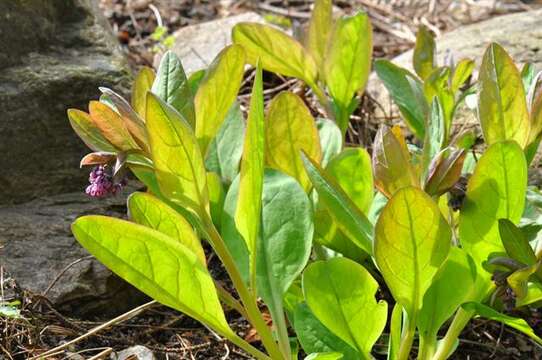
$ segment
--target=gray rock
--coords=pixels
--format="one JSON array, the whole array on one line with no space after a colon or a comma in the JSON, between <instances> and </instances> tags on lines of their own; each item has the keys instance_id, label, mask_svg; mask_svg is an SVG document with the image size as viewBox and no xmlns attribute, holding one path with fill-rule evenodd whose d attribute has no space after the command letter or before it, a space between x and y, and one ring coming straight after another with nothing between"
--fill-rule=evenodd
<instances>
[{"instance_id":1,"label":"gray rock","mask_svg":"<svg viewBox=\"0 0 542 360\"><path fill-rule=\"evenodd\" d=\"M479 67L484 51L491 42L497 42L504 47L519 66L528 61L533 63L539 71L542 70L542 9L534 11L518 13L496 17L489 20L463 27L442 35L437 41L437 61L439 65L444 64L444 59L449 51L452 55L456 62L461 59L466 58L474 59ZM387 91L379 80L376 74L372 74L368 85L367 90L376 100L387 108L389 103L389 97ZM408 51L393 59L392 62L412 71L412 51Z\"/></svg>"},{"instance_id":2,"label":"gray rock","mask_svg":"<svg viewBox=\"0 0 542 360\"><path fill-rule=\"evenodd\" d=\"M175 39L175 43L172 50L181 58L185 70L188 74L206 67L212 62L215 57L223 48L231 43L231 31L235 24L242 22L264 22L261 16L252 12L248 12L242 14L208 22L182 28L174 33Z\"/></svg>"},{"instance_id":3,"label":"gray rock","mask_svg":"<svg viewBox=\"0 0 542 360\"><path fill-rule=\"evenodd\" d=\"M151 350L145 347L140 345L135 346L131 347L119 352L115 355L112 355L111 358L115 360L156 360Z\"/></svg>"},{"instance_id":4,"label":"gray rock","mask_svg":"<svg viewBox=\"0 0 542 360\"><path fill-rule=\"evenodd\" d=\"M38 196L76 190L84 183L86 175L78 170L78 160L88 151L71 129L66 114L66 109L72 107L86 109L88 101L99 96L98 86L108 86L121 91L128 88L130 79L128 67L105 19L98 8L95 0L15 0L0 2L0 110L2 116L0 122L0 165L0 204L26 201Z\"/></svg>"},{"instance_id":5,"label":"gray rock","mask_svg":"<svg viewBox=\"0 0 542 360\"><path fill-rule=\"evenodd\" d=\"M90 199L81 192L43 198L24 204L0 207L0 264L22 288L38 294L43 294L46 290L59 275L58 280L49 290L46 295L59 309L74 315L85 316L103 316L108 317L120 314L140 304L146 297L109 271L89 254L73 237L70 228L71 223L79 216L90 214L103 214L119 217L126 216L125 197L119 197L101 200ZM70 264L79 259L85 259L70 267L61 274Z\"/></svg>"}]
</instances>

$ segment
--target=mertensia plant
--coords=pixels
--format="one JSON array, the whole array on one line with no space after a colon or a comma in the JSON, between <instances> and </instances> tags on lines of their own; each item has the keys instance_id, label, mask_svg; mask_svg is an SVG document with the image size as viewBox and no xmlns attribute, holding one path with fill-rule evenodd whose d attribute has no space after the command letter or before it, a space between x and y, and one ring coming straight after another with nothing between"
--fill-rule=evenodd
<instances>
[{"instance_id":1,"label":"mertensia plant","mask_svg":"<svg viewBox=\"0 0 542 360\"><path fill-rule=\"evenodd\" d=\"M180 60L172 53L165 53L157 72L144 67L136 77L130 103L110 89L103 89L100 100L89 103L89 113L72 109L67 112L73 128L93 152L81 159L82 166L94 166L86 193L97 198L118 193L129 170L146 186L147 191L132 193L128 199L129 221L101 216L83 216L73 223L73 233L79 242L110 269L154 299L197 320L258 359L293 359L303 352L310 359L372 359L375 342L385 346L388 359L404 360L414 355L415 342L419 359L446 359L455 351L462 328L476 315L502 322L542 342L524 320L505 314L509 310L530 305L542 300L539 240L542 198L537 189L527 187L527 167L536 154L542 131L542 101L539 78L529 64L520 72L502 47L492 43L484 55L477 82L471 81L475 62L463 59L456 65L436 66L435 41L426 28L419 31L414 54L414 73L379 59L374 68L393 98L414 140L408 145L400 126L379 129L370 154L364 149L344 147L343 137L367 80L371 63L371 26L365 13L333 20L330 0L317 1L303 43L265 24L238 24L233 31L234 44L225 48L207 69L186 76ZM263 70L297 78L310 88L328 117L315 119L302 98L291 92L278 93L264 109ZM477 111L485 143L475 145L476 134L455 132L458 111L467 97L477 97ZM225 267L237 294L231 294L211 277L202 243L208 242ZM224 308L239 312L258 333L263 347L257 348L235 333L226 320ZM243 80L246 64L253 65L255 73L246 119L236 99ZM266 323L259 298L273 319L271 326Z\"/></svg>"}]
</instances>

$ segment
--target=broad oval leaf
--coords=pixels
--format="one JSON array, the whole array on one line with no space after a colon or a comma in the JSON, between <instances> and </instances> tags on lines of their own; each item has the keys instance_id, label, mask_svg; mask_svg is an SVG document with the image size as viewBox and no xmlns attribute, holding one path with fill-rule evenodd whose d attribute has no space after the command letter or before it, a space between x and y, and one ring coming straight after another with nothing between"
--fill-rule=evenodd
<instances>
[{"instance_id":1,"label":"broad oval leaf","mask_svg":"<svg viewBox=\"0 0 542 360\"><path fill-rule=\"evenodd\" d=\"M307 353L314 353L337 352L343 354L343 360L358 360L361 356L356 350L334 334L317 319L306 304L302 303L295 308L294 317L294 326L297 337L303 349Z\"/></svg>"},{"instance_id":2,"label":"broad oval leaf","mask_svg":"<svg viewBox=\"0 0 542 360\"><path fill-rule=\"evenodd\" d=\"M136 192L129 196L127 201L130 219L139 224L158 231L177 241L185 246L195 254L205 266L206 262L205 255L199 239L190 223L176 211L154 196L146 193Z\"/></svg>"},{"instance_id":3,"label":"broad oval leaf","mask_svg":"<svg viewBox=\"0 0 542 360\"><path fill-rule=\"evenodd\" d=\"M462 249L458 247L452 247L449 256L438 273L424 296L423 305L419 315L417 325L421 337L436 342L436 337L440 328L460 307L465 301L469 300L469 296L476 285L477 275L477 268L470 256Z\"/></svg>"},{"instance_id":4,"label":"broad oval leaf","mask_svg":"<svg viewBox=\"0 0 542 360\"><path fill-rule=\"evenodd\" d=\"M230 337L234 334L226 320L218 298L214 283L206 268L197 256L181 243L157 231L143 226L118 219L101 216L85 216L76 220L72 226L72 230L76 238L86 249L111 270L143 292L165 305L180 311L209 326L222 335Z\"/></svg>"},{"instance_id":5,"label":"broad oval leaf","mask_svg":"<svg viewBox=\"0 0 542 360\"><path fill-rule=\"evenodd\" d=\"M117 151L113 145L103 136L99 128L95 124L88 113L75 109L69 109L67 112L70 123L73 129L76 133L87 146L94 151L99 152L115 153Z\"/></svg>"},{"instance_id":6,"label":"broad oval leaf","mask_svg":"<svg viewBox=\"0 0 542 360\"><path fill-rule=\"evenodd\" d=\"M374 194L373 185L373 177L370 157L366 150L361 148L347 148L331 160L326 169L329 174L334 177L336 181L350 198L363 213L367 214L372 203Z\"/></svg>"},{"instance_id":7,"label":"broad oval leaf","mask_svg":"<svg viewBox=\"0 0 542 360\"><path fill-rule=\"evenodd\" d=\"M423 86L421 82L412 74L407 70L397 66L387 60L377 60L375 63L375 71L384 84L390 95L399 109L410 130L420 139L424 139L425 129L425 120L429 110L429 107L424 97Z\"/></svg>"},{"instance_id":8,"label":"broad oval leaf","mask_svg":"<svg viewBox=\"0 0 542 360\"><path fill-rule=\"evenodd\" d=\"M349 111L353 96L364 88L367 82L371 67L372 53L372 28L368 15L362 11L354 16L339 18L335 24L333 34L331 35L324 63L324 78L330 94L339 110L338 122L341 129L347 129L349 117L351 111Z\"/></svg>"},{"instance_id":9,"label":"broad oval leaf","mask_svg":"<svg viewBox=\"0 0 542 360\"><path fill-rule=\"evenodd\" d=\"M373 146L372 162L374 175L374 182L376 187L385 195L389 198L393 196L396 191L407 186L415 186L419 184L414 170L410 162L410 156L403 136L399 128L395 127L391 129L384 126L381 127L376 135Z\"/></svg>"},{"instance_id":10,"label":"broad oval leaf","mask_svg":"<svg viewBox=\"0 0 542 360\"><path fill-rule=\"evenodd\" d=\"M393 296L405 309L409 317L415 317L422 305L423 297L430 285L435 275L448 255L451 243L451 231L450 227L442 215L436 203L420 189L413 187L408 187L397 191L384 208L377 222L375 229L374 255L377 264Z\"/></svg>"},{"instance_id":11,"label":"broad oval leaf","mask_svg":"<svg viewBox=\"0 0 542 360\"><path fill-rule=\"evenodd\" d=\"M155 79L155 73L151 68L147 67L142 67L135 79L133 84L132 89L131 103L132 107L141 118L145 120L146 100L146 95L148 91L151 91L152 86Z\"/></svg>"},{"instance_id":12,"label":"broad oval leaf","mask_svg":"<svg viewBox=\"0 0 542 360\"><path fill-rule=\"evenodd\" d=\"M237 45L232 45L223 49L217 56L206 72L199 86L195 97L196 127L195 133L201 148L202 154L206 154L208 146L218 131L235 100L239 91L244 72L245 58L245 53L242 47Z\"/></svg>"},{"instance_id":13,"label":"broad oval leaf","mask_svg":"<svg viewBox=\"0 0 542 360\"><path fill-rule=\"evenodd\" d=\"M303 153L302 157L305 168L312 183L319 196L319 200L327 209L341 230L355 243L368 254L372 254L373 226L366 217L357 207L354 203L329 174L328 174L315 162Z\"/></svg>"},{"instance_id":14,"label":"broad oval leaf","mask_svg":"<svg viewBox=\"0 0 542 360\"><path fill-rule=\"evenodd\" d=\"M532 265L536 263L537 259L533 249L524 234L514 223L507 219L498 219L498 228L500 237L507 254L513 259L527 265Z\"/></svg>"},{"instance_id":15,"label":"broad oval leaf","mask_svg":"<svg viewBox=\"0 0 542 360\"><path fill-rule=\"evenodd\" d=\"M206 182L206 173L201 152L191 127L175 110L152 93L148 93L146 110L147 118L147 125L153 162L161 192L173 202L198 214L202 211L208 211L209 205L208 192Z\"/></svg>"},{"instance_id":16,"label":"broad oval leaf","mask_svg":"<svg viewBox=\"0 0 542 360\"><path fill-rule=\"evenodd\" d=\"M314 315L329 329L336 335L351 346L359 350L363 359L371 359L370 353L373 346L380 336L386 324L387 314L387 303L383 301L376 302L375 295L378 289L378 283L372 277L368 271L360 265L346 258L335 258L325 261L320 261L310 264L304 272L303 277L303 288L307 303Z\"/></svg>"},{"instance_id":17,"label":"broad oval leaf","mask_svg":"<svg viewBox=\"0 0 542 360\"><path fill-rule=\"evenodd\" d=\"M499 141L515 140L522 148L526 146L529 138L530 126L525 93L520 73L513 61L503 48L496 43L492 43L485 52L480 70L479 83L479 117L486 144L491 145Z\"/></svg>"},{"instance_id":18,"label":"broad oval leaf","mask_svg":"<svg viewBox=\"0 0 542 360\"><path fill-rule=\"evenodd\" d=\"M91 101L89 104L89 113L92 120L99 129L104 137L119 150L124 151L140 148L133 138L120 115L108 106L98 101Z\"/></svg>"},{"instance_id":19,"label":"broad oval leaf","mask_svg":"<svg viewBox=\"0 0 542 360\"><path fill-rule=\"evenodd\" d=\"M479 264L486 260L489 255L494 252L505 252L499 235L498 219L507 219L514 223L519 221L524 209L527 181L527 165L523 152L517 143L512 141L494 143L489 147L480 159L468 183L466 196L459 216L459 238L463 247L473 258Z\"/></svg>"},{"instance_id":20,"label":"broad oval leaf","mask_svg":"<svg viewBox=\"0 0 542 360\"><path fill-rule=\"evenodd\" d=\"M314 59L318 69L322 71L323 63L330 33L333 26L332 7L332 0L316 0L312 12L308 28L306 43L306 47Z\"/></svg>"},{"instance_id":21,"label":"broad oval leaf","mask_svg":"<svg viewBox=\"0 0 542 360\"><path fill-rule=\"evenodd\" d=\"M435 56L436 48L434 36L426 26L421 25L417 31L415 47L413 53L413 64L416 72L424 81L432 73L435 67Z\"/></svg>"},{"instance_id":22,"label":"broad oval leaf","mask_svg":"<svg viewBox=\"0 0 542 360\"><path fill-rule=\"evenodd\" d=\"M310 183L302 162L299 151L303 150L310 158L319 163L321 159L321 151L318 133L314 120L309 110L300 98L296 95L290 92L282 92L271 101L267 115L265 131L266 139L266 161L269 166L285 173L297 179L307 192L310 188Z\"/></svg>"},{"instance_id":23,"label":"broad oval leaf","mask_svg":"<svg viewBox=\"0 0 542 360\"><path fill-rule=\"evenodd\" d=\"M195 124L195 120L194 99L183 67L181 61L176 54L171 51L167 51L162 57L160 63L157 73L152 86L152 92L165 102L170 105L179 112L188 123L194 128Z\"/></svg>"},{"instance_id":24,"label":"broad oval leaf","mask_svg":"<svg viewBox=\"0 0 542 360\"><path fill-rule=\"evenodd\" d=\"M270 26L256 23L240 23L233 28L232 37L234 43L242 45L247 54L247 61L254 66L259 59L263 69L281 74L287 76L295 77L303 80L311 86L315 85L318 72L315 61L299 42L281 31Z\"/></svg>"},{"instance_id":25,"label":"broad oval leaf","mask_svg":"<svg viewBox=\"0 0 542 360\"><path fill-rule=\"evenodd\" d=\"M239 103L234 103L227 115L215 138L211 142L205 159L205 163L207 170L217 173L220 177L223 183L230 185L239 172L240 162L242 156L245 132L245 123Z\"/></svg>"},{"instance_id":26,"label":"broad oval leaf","mask_svg":"<svg viewBox=\"0 0 542 360\"><path fill-rule=\"evenodd\" d=\"M263 95L262 70L258 63L257 67L255 79L253 86L248 117L247 129L244 142L239 185L239 192L235 216L235 223L238 229L245 241L250 254L250 272L254 280L256 265L256 254L257 250L256 246L260 228L263 181L264 183L265 150L264 108Z\"/></svg>"}]
</instances>

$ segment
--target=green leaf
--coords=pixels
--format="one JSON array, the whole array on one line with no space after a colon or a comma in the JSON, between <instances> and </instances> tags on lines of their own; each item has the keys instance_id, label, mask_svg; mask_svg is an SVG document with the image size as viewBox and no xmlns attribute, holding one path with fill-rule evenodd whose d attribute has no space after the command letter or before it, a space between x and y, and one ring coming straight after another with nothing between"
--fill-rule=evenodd
<instances>
[{"instance_id":1,"label":"green leaf","mask_svg":"<svg viewBox=\"0 0 542 360\"><path fill-rule=\"evenodd\" d=\"M419 185L415 171L410 162L410 155L407 148L406 143L399 127L395 127L391 129L384 126L379 129L375 137L373 148L372 161L375 186L385 195L389 198L398 190L407 186Z\"/></svg>"},{"instance_id":2,"label":"green leaf","mask_svg":"<svg viewBox=\"0 0 542 360\"><path fill-rule=\"evenodd\" d=\"M453 94L456 94L469 78L472 74L475 64L473 60L467 59L462 59L457 65L454 70L452 75L450 88Z\"/></svg>"},{"instance_id":3,"label":"green leaf","mask_svg":"<svg viewBox=\"0 0 542 360\"><path fill-rule=\"evenodd\" d=\"M401 340L401 336L403 320L403 308L400 303L395 303L392 312L390 324L390 331L389 340L387 360L393 360L397 359L398 353L400 348Z\"/></svg>"},{"instance_id":4,"label":"green leaf","mask_svg":"<svg viewBox=\"0 0 542 360\"><path fill-rule=\"evenodd\" d=\"M423 147L423 165L425 169L434 157L441 151L446 142L447 128L445 116L441 105L437 97L432 98L430 115L426 125L426 132Z\"/></svg>"},{"instance_id":5,"label":"green leaf","mask_svg":"<svg viewBox=\"0 0 542 360\"><path fill-rule=\"evenodd\" d=\"M318 353L337 352L343 354L343 360L359 360L360 354L353 348L334 334L317 319L306 304L302 303L296 307L294 315L295 319L294 326L297 337L305 353Z\"/></svg>"},{"instance_id":6,"label":"green leaf","mask_svg":"<svg viewBox=\"0 0 542 360\"><path fill-rule=\"evenodd\" d=\"M533 64L531 63L525 63L522 68L520 74L521 74L522 82L524 87L525 93L528 93L534 80L536 76L536 70Z\"/></svg>"},{"instance_id":7,"label":"green leaf","mask_svg":"<svg viewBox=\"0 0 542 360\"><path fill-rule=\"evenodd\" d=\"M312 204L303 189L294 179L275 170L268 169L265 173L263 190L261 236L257 250L257 285L258 293L267 305L271 314L274 326L277 330L279 341L285 342L288 336L283 307L283 297L295 279L299 276L309 259L311 251L314 226L312 216Z\"/></svg>"},{"instance_id":8,"label":"green leaf","mask_svg":"<svg viewBox=\"0 0 542 360\"><path fill-rule=\"evenodd\" d=\"M420 189L413 187L406 187L396 192L386 205L379 218L375 228L375 235L374 254L376 262L395 300L402 305L410 318L414 318L421 307L424 294L430 286L435 275L448 255L451 242L451 231L450 227L442 215L436 203Z\"/></svg>"},{"instance_id":9,"label":"green leaf","mask_svg":"<svg viewBox=\"0 0 542 360\"><path fill-rule=\"evenodd\" d=\"M177 241L185 246L200 259L202 264L206 266L206 260L204 252L199 239L191 225L176 211L152 195L146 193L134 192L128 199L127 203L130 217L134 222L158 231Z\"/></svg>"},{"instance_id":10,"label":"green leaf","mask_svg":"<svg viewBox=\"0 0 542 360\"><path fill-rule=\"evenodd\" d=\"M496 321L500 322L523 333L528 336L532 339L539 344L542 344L542 340L534 333L533 329L529 326L525 320L513 317L500 313L493 309L489 307L479 303L473 302L470 302L462 305L462 307L467 311L474 311L478 315L485 318Z\"/></svg>"},{"instance_id":11,"label":"green leaf","mask_svg":"<svg viewBox=\"0 0 542 360\"><path fill-rule=\"evenodd\" d=\"M206 182L206 173L200 149L190 125L172 108L152 93L148 93L147 100L146 121L154 166L161 192L173 202L198 214L203 210L208 211L209 205L208 192Z\"/></svg>"},{"instance_id":12,"label":"green leaf","mask_svg":"<svg viewBox=\"0 0 542 360\"><path fill-rule=\"evenodd\" d=\"M459 216L459 238L463 247L473 258L477 264L481 264L492 252L505 252L500 239L498 227L498 220L504 218L516 223L520 220L524 207L527 182L527 167L524 155L517 143L510 141L496 143L490 146L479 160L474 172L469 181L466 196Z\"/></svg>"},{"instance_id":13,"label":"green leaf","mask_svg":"<svg viewBox=\"0 0 542 360\"><path fill-rule=\"evenodd\" d=\"M329 352L325 353L315 353L309 354L306 358L305 356L305 360L335 360L344 359L343 354L336 352Z\"/></svg>"},{"instance_id":14,"label":"green leaf","mask_svg":"<svg viewBox=\"0 0 542 360\"><path fill-rule=\"evenodd\" d=\"M303 274L303 288L307 303L314 315L329 329L336 335L351 346L358 349L362 358L371 359L370 353L373 346L380 336L386 324L387 312L387 303L383 301L376 302L375 295L378 289L378 284L362 266L346 258L334 258L324 262L320 261L310 264Z\"/></svg>"},{"instance_id":15,"label":"green leaf","mask_svg":"<svg viewBox=\"0 0 542 360\"><path fill-rule=\"evenodd\" d=\"M194 100L184 69L180 60L174 52L168 51L162 57L151 91L162 100L171 106L180 113L185 120L194 128L195 124Z\"/></svg>"},{"instance_id":16,"label":"green leaf","mask_svg":"<svg viewBox=\"0 0 542 360\"><path fill-rule=\"evenodd\" d=\"M312 183L319 196L319 200L327 209L340 229L354 242L362 249L370 255L372 252L372 248L373 226L361 211L357 207L330 175L325 172L318 164L304 154L303 153L302 157L305 168Z\"/></svg>"},{"instance_id":17,"label":"green leaf","mask_svg":"<svg viewBox=\"0 0 542 360\"><path fill-rule=\"evenodd\" d=\"M530 127L525 92L520 74L513 61L503 48L496 43L492 43L487 49L484 55L480 70L479 81L479 118L486 144L491 145L499 141L514 140L523 148L528 144Z\"/></svg>"},{"instance_id":18,"label":"green leaf","mask_svg":"<svg viewBox=\"0 0 542 360\"><path fill-rule=\"evenodd\" d=\"M217 295L214 283L206 268L195 254L180 242L169 237L158 231L122 220L101 216L85 216L76 220L72 226L72 230L77 240L92 254L112 271L137 288L159 302L180 311L209 326L224 336L231 337L233 333L226 320Z\"/></svg>"},{"instance_id":19,"label":"green leaf","mask_svg":"<svg viewBox=\"0 0 542 360\"><path fill-rule=\"evenodd\" d=\"M120 115L108 106L98 101L91 101L89 104L89 113L92 120L103 136L116 148L121 151L126 151L134 149L139 149L138 145L132 137Z\"/></svg>"},{"instance_id":20,"label":"green leaf","mask_svg":"<svg viewBox=\"0 0 542 360\"><path fill-rule=\"evenodd\" d=\"M527 239L519 228L514 225L514 223L507 219L498 219L498 227L500 238L508 256L526 265L532 265L537 262L537 258Z\"/></svg>"},{"instance_id":21,"label":"green leaf","mask_svg":"<svg viewBox=\"0 0 542 360\"><path fill-rule=\"evenodd\" d=\"M245 130L245 124L240 106L237 102L233 104L215 138L210 143L205 162L206 167L209 171L213 171L220 175L222 182L226 184L231 184L239 172L240 162L242 156Z\"/></svg>"},{"instance_id":22,"label":"green leaf","mask_svg":"<svg viewBox=\"0 0 542 360\"><path fill-rule=\"evenodd\" d=\"M524 299L527 295L528 289L529 278L539 270L540 266L540 261L531 265L522 268L515 271L506 278L507 282L510 287L513 291L517 299L520 300Z\"/></svg>"},{"instance_id":23,"label":"green leaf","mask_svg":"<svg viewBox=\"0 0 542 360\"><path fill-rule=\"evenodd\" d=\"M317 67L320 71L323 69L323 64L331 30L333 26L332 9L332 0L316 0L314 6L308 28L306 47L316 63Z\"/></svg>"},{"instance_id":24,"label":"green leaf","mask_svg":"<svg viewBox=\"0 0 542 360\"><path fill-rule=\"evenodd\" d=\"M441 106L442 115L445 123L445 142L447 142L451 127L455 104L455 97L449 87L450 69L446 67L438 68L432 73L429 76L425 81L423 85L423 91L427 104L431 104L436 96ZM434 109L430 109L431 113Z\"/></svg>"},{"instance_id":25,"label":"green leaf","mask_svg":"<svg viewBox=\"0 0 542 360\"><path fill-rule=\"evenodd\" d=\"M247 60L251 65L255 65L258 60L258 58L263 69L272 72L301 79L311 86L315 85L318 72L315 61L299 42L281 31L269 26L256 23L240 23L233 28L232 37L234 43L242 45L246 52L247 56Z\"/></svg>"},{"instance_id":26,"label":"green leaf","mask_svg":"<svg viewBox=\"0 0 542 360\"><path fill-rule=\"evenodd\" d=\"M191 93L194 97L196 94L198 89L201 82L204 78L206 73L206 69L204 69L193 72L188 78L188 84L191 90Z\"/></svg>"},{"instance_id":27,"label":"green leaf","mask_svg":"<svg viewBox=\"0 0 542 360\"><path fill-rule=\"evenodd\" d=\"M207 183L209 195L210 209L211 218L218 230L220 226L225 197L224 187L223 186L220 178L217 173L211 172L207 172Z\"/></svg>"},{"instance_id":28,"label":"green leaf","mask_svg":"<svg viewBox=\"0 0 542 360\"><path fill-rule=\"evenodd\" d=\"M527 292L525 297L521 299L517 299L516 302L516 306L517 308L540 302L541 300L542 302L542 284L538 283L531 282L527 284Z\"/></svg>"},{"instance_id":29,"label":"green leaf","mask_svg":"<svg viewBox=\"0 0 542 360\"><path fill-rule=\"evenodd\" d=\"M476 265L468 254L460 248L456 247L452 247L448 258L443 265L441 270L435 277L432 284L427 291L424 297L422 308L420 312L417 324L421 337L425 339L430 338L434 341L440 328L456 311L465 301L469 300L469 296L475 285L477 278L477 272Z\"/></svg>"},{"instance_id":30,"label":"green leaf","mask_svg":"<svg viewBox=\"0 0 542 360\"><path fill-rule=\"evenodd\" d=\"M208 146L220 128L228 112L236 99L240 87L244 72L245 58L245 53L242 47L236 45L232 45L225 48L219 53L206 72L205 76L201 82L195 97L196 127L196 136L201 148L202 154L206 154Z\"/></svg>"},{"instance_id":31,"label":"green leaf","mask_svg":"<svg viewBox=\"0 0 542 360\"><path fill-rule=\"evenodd\" d=\"M115 148L102 134L100 130L95 124L88 113L75 109L69 109L67 113L71 126L76 133L87 146L94 151L101 152L114 153L118 152Z\"/></svg>"},{"instance_id":32,"label":"green leaf","mask_svg":"<svg viewBox=\"0 0 542 360\"><path fill-rule=\"evenodd\" d=\"M146 116L145 114L146 108L146 96L148 91L151 91L152 86L155 79L155 73L151 68L147 67L142 67L138 73L134 81L132 88L131 106L139 116L144 120Z\"/></svg>"},{"instance_id":33,"label":"green leaf","mask_svg":"<svg viewBox=\"0 0 542 360\"><path fill-rule=\"evenodd\" d=\"M248 117L247 129L244 142L243 153L241 161L241 169L239 185L239 192L235 216L235 222L236 226L246 243L250 255L250 271L253 280L255 275L256 261L257 243L260 227L260 222L262 207L262 193L264 178L264 172L265 160L264 156L265 148L265 135L262 70L258 63L257 67L255 79L253 86Z\"/></svg>"},{"instance_id":34,"label":"green leaf","mask_svg":"<svg viewBox=\"0 0 542 360\"><path fill-rule=\"evenodd\" d=\"M331 159L341 151L343 144L342 135L341 131L337 126L335 122L328 119L322 118L316 118L316 124L318 131L322 153L321 165L325 167Z\"/></svg>"},{"instance_id":35,"label":"green leaf","mask_svg":"<svg viewBox=\"0 0 542 360\"><path fill-rule=\"evenodd\" d=\"M364 214L368 213L373 200L373 179L371 163L371 158L365 149L359 148L346 148L331 160L325 170L335 178L336 182L340 185L342 189Z\"/></svg>"},{"instance_id":36,"label":"green leaf","mask_svg":"<svg viewBox=\"0 0 542 360\"><path fill-rule=\"evenodd\" d=\"M298 96L290 92L282 92L271 101L267 115L265 130L266 143L265 149L266 161L269 166L285 173L297 179L302 186L307 192L310 188L310 183L302 162L300 155L301 149L313 160L319 163L321 159L321 154L320 141L318 137L318 131L310 111Z\"/></svg>"},{"instance_id":37,"label":"green leaf","mask_svg":"<svg viewBox=\"0 0 542 360\"><path fill-rule=\"evenodd\" d=\"M434 37L430 30L422 24L417 31L415 47L413 53L413 64L416 72L424 81L432 73L435 67L436 59L435 61L436 46Z\"/></svg>"},{"instance_id":38,"label":"green leaf","mask_svg":"<svg viewBox=\"0 0 542 360\"><path fill-rule=\"evenodd\" d=\"M377 74L384 84L398 108L410 130L420 139L424 139L425 129L424 130L425 119L429 110L428 105L424 97L422 84L415 76L405 69L399 67L386 60L376 60L374 66Z\"/></svg>"},{"instance_id":39,"label":"green leaf","mask_svg":"<svg viewBox=\"0 0 542 360\"><path fill-rule=\"evenodd\" d=\"M339 110L339 115L336 120L344 133L348 125L350 113L350 106L353 96L364 88L367 82L371 67L372 53L372 29L367 13L360 12L354 16L341 18L336 22L333 33L330 39L324 62L324 78L330 94Z\"/></svg>"}]
</instances>

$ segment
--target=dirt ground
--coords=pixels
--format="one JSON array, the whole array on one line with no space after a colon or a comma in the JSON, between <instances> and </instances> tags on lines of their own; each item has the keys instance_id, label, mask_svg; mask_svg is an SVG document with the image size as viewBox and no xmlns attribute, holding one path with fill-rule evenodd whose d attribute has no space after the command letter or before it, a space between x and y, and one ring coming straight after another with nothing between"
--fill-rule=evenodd
<instances>
[{"instance_id":1,"label":"dirt ground","mask_svg":"<svg viewBox=\"0 0 542 360\"><path fill-rule=\"evenodd\" d=\"M181 27L250 10L256 11L265 16L288 21L295 27L302 27L308 19L312 2L300 0L210 0L100 0L100 5L111 24L133 68L152 64L158 42L153 35L158 25L164 26L168 35ZM86 338L48 358L57 359L106 358L111 351L118 351L134 345L143 345L152 350L159 359L244 359L249 357L234 346L214 335L198 323L185 316L160 305L153 305L133 317ZM374 27L375 57L392 57L412 47L417 26L423 23L437 33L449 31L462 25L480 21L500 14L527 10L529 5L518 1L466 1L454 0L436 1L393 0L389 1L366 0L334 1L338 9L347 13L359 8L365 9L371 17ZM101 318L77 319L58 311L46 298L20 290L14 281L2 282L2 291L10 291L21 301L22 317L18 319L0 318L0 359L27 359L86 333L93 328L111 320ZM542 359L542 349L528 338L495 322L475 319L465 330L461 337L460 347L452 359ZM376 124L390 119L374 119L373 110L378 105L365 95L360 106L354 115L348 134L349 143L369 146L376 131ZM268 75L265 76L266 100L270 99L276 92L288 88L304 96L297 82ZM234 330L258 346L259 342L245 321L233 311L228 311L227 315ZM533 326L538 334L542 334L542 314L536 311L519 314ZM211 271L228 287L227 277L216 258L208 250ZM248 102L252 73L248 72L240 97L241 102ZM385 354L377 353L386 346L383 342L375 347L376 359L385 359ZM307 96L306 100L316 115L320 111L313 100Z\"/></svg>"}]
</instances>

